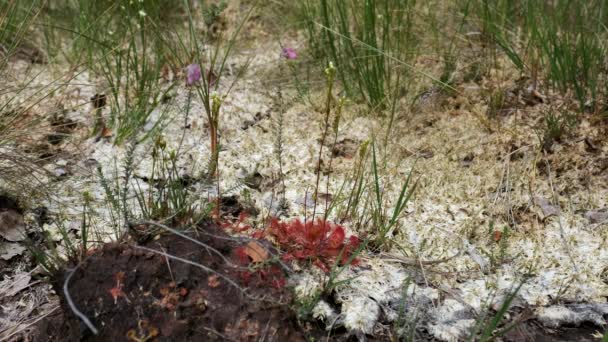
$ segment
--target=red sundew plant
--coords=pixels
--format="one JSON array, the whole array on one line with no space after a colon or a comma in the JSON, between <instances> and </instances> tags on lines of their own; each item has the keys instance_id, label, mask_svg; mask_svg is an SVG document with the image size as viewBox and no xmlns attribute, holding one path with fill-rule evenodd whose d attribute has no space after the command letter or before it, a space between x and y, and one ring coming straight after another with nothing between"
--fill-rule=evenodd
<instances>
[{"instance_id":1,"label":"red sundew plant","mask_svg":"<svg viewBox=\"0 0 608 342\"><path fill-rule=\"evenodd\" d=\"M352 254L359 246L360 242L359 238L354 235L345 240L345 231L342 226L320 219L303 223L298 219L288 222L279 222L275 217L271 222L269 233L276 238L277 242L285 252L282 259L287 260L310 261L325 272L329 272L331 266L339 256L341 265L345 265L348 261Z\"/></svg>"},{"instance_id":2,"label":"red sundew plant","mask_svg":"<svg viewBox=\"0 0 608 342\"><path fill-rule=\"evenodd\" d=\"M123 296L128 303L130 302L123 290L125 273L121 271L115 274L114 278L116 282L116 286L109 290L109 292L114 300L114 304L117 305L118 298Z\"/></svg>"},{"instance_id":3,"label":"red sundew plant","mask_svg":"<svg viewBox=\"0 0 608 342\"><path fill-rule=\"evenodd\" d=\"M277 289L284 288L286 281L283 271L279 266L271 264L262 264L260 268L256 269L253 268L249 270L239 271L238 273L241 283L247 285L256 281L262 284L268 284ZM256 261L251 259L251 252L248 252L248 246L239 246L233 250L233 256L237 263L242 266L249 266Z\"/></svg>"}]
</instances>

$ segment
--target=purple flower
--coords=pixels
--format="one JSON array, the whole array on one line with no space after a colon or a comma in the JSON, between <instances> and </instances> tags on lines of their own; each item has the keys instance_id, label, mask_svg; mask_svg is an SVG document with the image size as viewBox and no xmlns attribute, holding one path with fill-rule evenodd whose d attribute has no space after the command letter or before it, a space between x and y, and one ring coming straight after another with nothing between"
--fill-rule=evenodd
<instances>
[{"instance_id":1,"label":"purple flower","mask_svg":"<svg viewBox=\"0 0 608 342\"><path fill-rule=\"evenodd\" d=\"M295 49L290 47L287 47L282 49L282 57L283 57L290 60L297 59L297 53Z\"/></svg>"},{"instance_id":2,"label":"purple flower","mask_svg":"<svg viewBox=\"0 0 608 342\"><path fill-rule=\"evenodd\" d=\"M187 76L186 83L189 87L199 82L201 78L201 69L199 64L194 63L187 66L187 72L186 70Z\"/></svg>"}]
</instances>

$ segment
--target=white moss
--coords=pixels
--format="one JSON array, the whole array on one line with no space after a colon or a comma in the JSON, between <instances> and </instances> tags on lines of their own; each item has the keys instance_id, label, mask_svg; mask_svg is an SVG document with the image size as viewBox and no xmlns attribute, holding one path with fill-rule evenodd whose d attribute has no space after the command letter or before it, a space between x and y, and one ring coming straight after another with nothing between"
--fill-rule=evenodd
<instances>
[{"instance_id":1,"label":"white moss","mask_svg":"<svg viewBox=\"0 0 608 342\"><path fill-rule=\"evenodd\" d=\"M359 297L354 299L351 301L342 302L342 314L344 317L344 325L348 330L367 334L371 334L380 314L380 307L375 301L369 298Z\"/></svg>"},{"instance_id":2,"label":"white moss","mask_svg":"<svg viewBox=\"0 0 608 342\"><path fill-rule=\"evenodd\" d=\"M316 272L312 272L300 273L290 278L290 282L295 284L294 288L294 292L298 300L303 301L309 300L317 294L323 289L323 284L321 276Z\"/></svg>"},{"instance_id":3,"label":"white moss","mask_svg":"<svg viewBox=\"0 0 608 342\"><path fill-rule=\"evenodd\" d=\"M471 330L474 326L476 321L473 319L464 319L446 323L429 324L428 327L429 333L439 340L444 341L450 342L454 341L461 341L466 338Z\"/></svg>"},{"instance_id":4,"label":"white moss","mask_svg":"<svg viewBox=\"0 0 608 342\"><path fill-rule=\"evenodd\" d=\"M321 299L315 306L312 311L313 318L325 321L328 325L330 328L337 316L336 311L326 302Z\"/></svg>"}]
</instances>

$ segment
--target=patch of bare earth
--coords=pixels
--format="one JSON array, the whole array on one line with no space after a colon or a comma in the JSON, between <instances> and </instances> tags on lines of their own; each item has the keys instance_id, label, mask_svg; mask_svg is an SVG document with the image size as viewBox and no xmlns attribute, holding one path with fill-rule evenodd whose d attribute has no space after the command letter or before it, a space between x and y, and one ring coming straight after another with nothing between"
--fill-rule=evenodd
<instances>
[{"instance_id":1,"label":"patch of bare earth","mask_svg":"<svg viewBox=\"0 0 608 342\"><path fill-rule=\"evenodd\" d=\"M69 272L58 274L55 279L55 290L61 294L61 314L41 324L35 341L270 341L306 341L308 336L318 338L323 337L323 331L311 325L299 326L295 313L290 309L291 297L290 291L284 287L273 287L266 278L253 276L244 283L242 270L226 261L234 258L233 249L239 245L214 225L207 224L197 233L187 233L191 237L215 249L208 249L176 235L166 235L142 245L157 252L143 250L130 244L108 244L96 251L75 269L69 283L68 292L76 308L82 312L98 330L98 334L93 334L75 314L68 304L63 288L65 279ZM158 252L168 254L187 261L168 258ZM194 263L210 268L212 272L201 268Z\"/></svg>"}]
</instances>

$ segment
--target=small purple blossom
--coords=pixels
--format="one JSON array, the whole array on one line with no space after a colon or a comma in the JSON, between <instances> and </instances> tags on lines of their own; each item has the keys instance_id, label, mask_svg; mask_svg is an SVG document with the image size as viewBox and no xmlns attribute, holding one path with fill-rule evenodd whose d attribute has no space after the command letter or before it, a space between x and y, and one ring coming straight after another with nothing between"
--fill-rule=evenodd
<instances>
[{"instance_id":1,"label":"small purple blossom","mask_svg":"<svg viewBox=\"0 0 608 342\"><path fill-rule=\"evenodd\" d=\"M282 57L287 58L285 59L292 60L297 59L297 53L295 49L290 47L287 47L282 49Z\"/></svg>"},{"instance_id":2,"label":"small purple blossom","mask_svg":"<svg viewBox=\"0 0 608 342\"><path fill-rule=\"evenodd\" d=\"M199 82L201 78L201 69L199 64L194 63L187 66L187 68L186 75L187 73L186 83L189 87Z\"/></svg>"}]
</instances>

